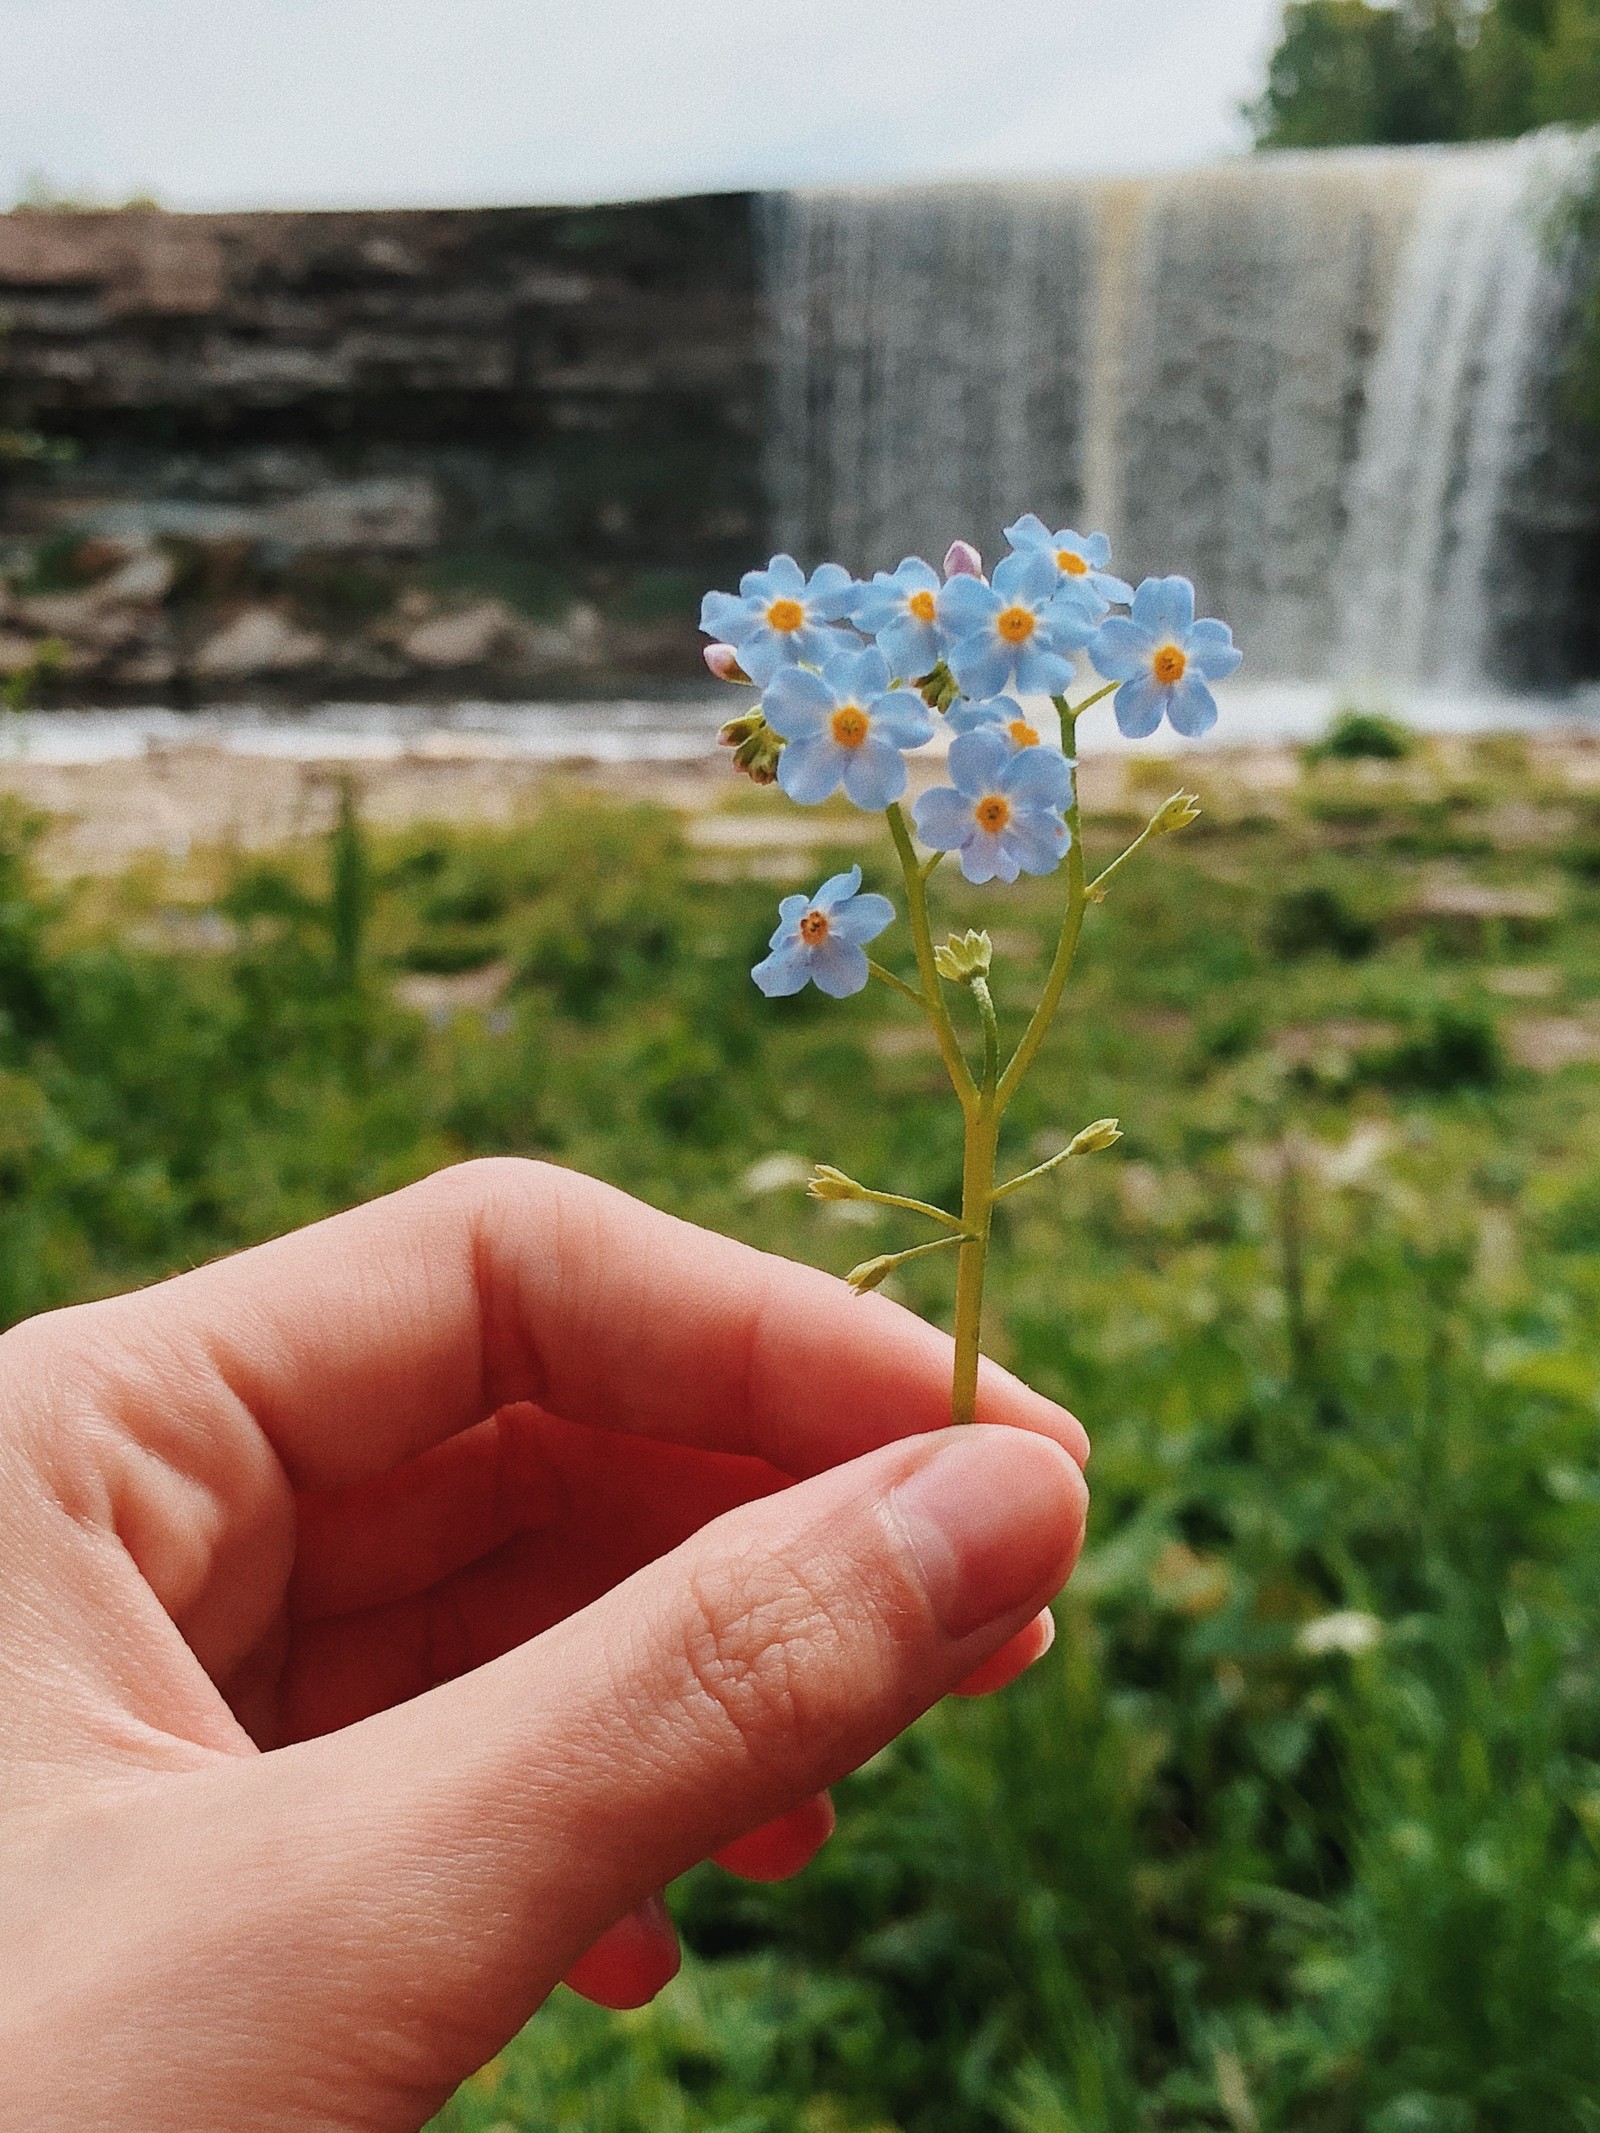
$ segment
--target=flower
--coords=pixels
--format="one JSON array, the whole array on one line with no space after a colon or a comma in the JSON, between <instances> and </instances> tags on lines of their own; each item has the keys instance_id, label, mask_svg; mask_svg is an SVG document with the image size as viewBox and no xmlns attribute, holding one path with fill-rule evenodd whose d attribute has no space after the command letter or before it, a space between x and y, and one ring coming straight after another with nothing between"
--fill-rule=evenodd
<instances>
[{"instance_id":1,"label":"flower","mask_svg":"<svg viewBox=\"0 0 1600 2133\"><path fill-rule=\"evenodd\" d=\"M1007 695L980 701L960 700L950 710L945 723L955 733L989 730L998 733L1014 753L1025 747L1044 745L1058 748L1058 740L1045 738L1019 703Z\"/></svg>"},{"instance_id":2,"label":"flower","mask_svg":"<svg viewBox=\"0 0 1600 2133\"><path fill-rule=\"evenodd\" d=\"M1185 577L1146 578L1134 596L1130 617L1109 617L1095 633L1088 649L1096 669L1107 679L1123 683L1114 697L1115 717L1124 736L1139 738L1154 733L1165 714L1176 731L1189 738L1203 735L1215 724L1219 710L1207 682L1224 679L1236 670L1242 659L1227 625L1214 619L1194 619L1194 587Z\"/></svg>"},{"instance_id":3,"label":"flower","mask_svg":"<svg viewBox=\"0 0 1600 2133\"><path fill-rule=\"evenodd\" d=\"M1102 532L1084 536L1067 527L1051 533L1037 515L1028 513L1003 531L1014 551L1021 553L1048 553L1065 580L1088 589L1106 603L1132 601L1133 587L1106 570L1111 554L1110 540Z\"/></svg>"},{"instance_id":4,"label":"flower","mask_svg":"<svg viewBox=\"0 0 1600 2133\"><path fill-rule=\"evenodd\" d=\"M719 680L741 683L748 683L752 679L740 665L738 655L733 646L721 643L713 643L703 647L703 658L710 673Z\"/></svg>"},{"instance_id":5,"label":"flower","mask_svg":"<svg viewBox=\"0 0 1600 2133\"><path fill-rule=\"evenodd\" d=\"M891 573L881 571L857 592L852 617L861 632L876 639L895 676L914 681L930 674L944 655L945 637L939 623L937 599L942 583L937 573L922 559L909 556Z\"/></svg>"},{"instance_id":6,"label":"flower","mask_svg":"<svg viewBox=\"0 0 1600 2133\"><path fill-rule=\"evenodd\" d=\"M772 558L767 570L744 574L738 596L716 591L704 595L700 624L703 633L736 649L741 667L755 681L764 686L781 667L800 661L816 664L851 641L844 632L826 626L848 615L856 593L856 583L840 564L824 563L807 579L799 564L785 553Z\"/></svg>"},{"instance_id":7,"label":"flower","mask_svg":"<svg viewBox=\"0 0 1600 2133\"><path fill-rule=\"evenodd\" d=\"M959 538L950 544L943 561L944 574L947 579L960 575L982 578L982 560L980 552L973 544Z\"/></svg>"},{"instance_id":8,"label":"flower","mask_svg":"<svg viewBox=\"0 0 1600 2133\"><path fill-rule=\"evenodd\" d=\"M759 989L769 998L796 994L811 982L831 997L842 998L861 991L868 982L869 968L863 945L884 931L895 916L894 907L884 895L860 894L861 868L855 866L826 880L812 897L793 895L780 902L780 924L771 937L768 956L753 967L751 975Z\"/></svg>"},{"instance_id":9,"label":"flower","mask_svg":"<svg viewBox=\"0 0 1600 2133\"><path fill-rule=\"evenodd\" d=\"M1049 555L1021 552L1007 557L996 569L992 585L972 576L958 575L947 581L940 596L939 615L952 643L946 659L963 693L978 699L996 697L1013 682L1021 692L1059 693L1069 685L1073 669L1064 654L1087 644L1104 609L1097 596L1064 580Z\"/></svg>"},{"instance_id":10,"label":"flower","mask_svg":"<svg viewBox=\"0 0 1600 2133\"><path fill-rule=\"evenodd\" d=\"M1019 873L1048 874L1060 863L1072 840L1062 815L1072 796L1072 767L1060 750L1038 746L1013 752L1002 733L985 727L961 735L951 744L948 760L952 786L931 788L916 801L913 812L917 835L931 850L960 852L963 875L976 884L995 878L1014 883Z\"/></svg>"},{"instance_id":11,"label":"flower","mask_svg":"<svg viewBox=\"0 0 1600 2133\"><path fill-rule=\"evenodd\" d=\"M891 690L888 665L881 652L872 648L836 653L825 661L819 674L801 666L780 668L761 703L768 725L788 743L778 761L778 782L789 797L805 805L818 804L841 787L853 803L867 810L883 810L903 794L908 780L902 751L931 739L935 727L928 710L913 690Z\"/></svg>"}]
</instances>

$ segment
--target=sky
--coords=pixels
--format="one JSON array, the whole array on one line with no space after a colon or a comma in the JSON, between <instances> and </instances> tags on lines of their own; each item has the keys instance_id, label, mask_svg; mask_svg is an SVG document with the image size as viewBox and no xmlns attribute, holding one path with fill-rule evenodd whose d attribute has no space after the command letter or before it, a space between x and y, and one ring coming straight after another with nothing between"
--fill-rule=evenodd
<instances>
[{"instance_id":1,"label":"sky","mask_svg":"<svg viewBox=\"0 0 1600 2133\"><path fill-rule=\"evenodd\" d=\"M581 0L0 0L0 205L40 180L57 194L110 201L150 194L171 208L509 204L613 199L692 191L1019 175L1134 173L1200 162L1244 145L1237 105L1258 90L1281 0Z\"/></svg>"}]
</instances>

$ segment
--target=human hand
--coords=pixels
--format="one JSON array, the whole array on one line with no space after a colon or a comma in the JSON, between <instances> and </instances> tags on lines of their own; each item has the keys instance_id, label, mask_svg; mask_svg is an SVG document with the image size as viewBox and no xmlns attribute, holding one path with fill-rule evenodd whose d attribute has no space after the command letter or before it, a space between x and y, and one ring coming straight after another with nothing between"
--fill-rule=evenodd
<instances>
[{"instance_id":1,"label":"human hand","mask_svg":"<svg viewBox=\"0 0 1600 2133\"><path fill-rule=\"evenodd\" d=\"M796 1870L832 1827L824 1790L950 1689L1000 1686L1048 1643L1042 1607L1068 1574L1082 1535L1086 1438L1070 1416L986 1367L977 1428L946 1433L950 1343L894 1304L692 1228L573 1174L511 1162L475 1164L149 1292L35 1319L0 1340L0 2128L410 2133L528 2018L561 1977L609 2005L648 1998L677 1960L657 1890L706 1856L761 1879Z\"/></svg>"}]
</instances>

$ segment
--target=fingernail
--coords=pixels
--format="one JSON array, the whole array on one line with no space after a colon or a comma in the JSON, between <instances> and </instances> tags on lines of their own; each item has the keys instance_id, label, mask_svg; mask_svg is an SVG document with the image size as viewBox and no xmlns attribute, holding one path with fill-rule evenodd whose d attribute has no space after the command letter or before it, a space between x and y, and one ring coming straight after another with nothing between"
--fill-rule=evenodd
<instances>
[{"instance_id":1,"label":"fingernail","mask_svg":"<svg viewBox=\"0 0 1600 2133\"><path fill-rule=\"evenodd\" d=\"M1038 1607L1066 1581L1081 1542L1084 1490L1077 1468L1062 1449L1043 1437L1001 1426L971 1425L953 1434L919 1467L892 1490L887 1502L909 1545L940 1626L953 1638L960 1638L1025 1606Z\"/></svg>"}]
</instances>

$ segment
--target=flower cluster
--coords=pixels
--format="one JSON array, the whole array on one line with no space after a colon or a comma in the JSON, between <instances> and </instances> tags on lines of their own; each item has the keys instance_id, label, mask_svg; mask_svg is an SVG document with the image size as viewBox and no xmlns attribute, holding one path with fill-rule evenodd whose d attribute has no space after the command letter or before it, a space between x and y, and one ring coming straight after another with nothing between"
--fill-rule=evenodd
<instances>
[{"instance_id":1,"label":"flower cluster","mask_svg":"<svg viewBox=\"0 0 1600 2133\"><path fill-rule=\"evenodd\" d=\"M957 540L938 569L914 556L864 582L830 562L808 574L787 554L742 578L738 593L710 592L701 607L708 669L720 679L760 688L760 700L721 729L738 770L810 807L841 793L858 808L885 814L903 880L914 974L873 962L866 949L895 922L895 904L863 888L858 865L780 903L778 925L751 976L768 998L817 990L843 999L878 979L925 1014L965 1123L960 1212L865 1185L823 1164L808 1188L818 1200L867 1202L933 1223L933 1239L865 1260L846 1277L862 1293L931 1253L958 1251L951 1413L956 1422L974 1420L986 1256L996 1204L1120 1138L1116 1119L1095 1120L1030 1168L996 1183L1000 1123L1058 1013L1086 917L1136 851L1195 819L1196 796L1179 791L1158 809L1138 837L1091 880L1077 838L1074 741L1080 714L1108 695L1123 733L1148 737L1166 720L1183 736L1203 735L1219 716L1211 688L1241 661L1226 624L1196 617L1193 586L1183 577L1146 578L1136 589L1111 572L1110 542L1025 515L1005 530L1010 550L987 577L978 550ZM972 884L1049 875L1068 862L1060 934L1038 1000L1008 1059L1001 1058L1001 1017L990 982L997 944L980 929L935 941L929 916L929 884L947 854ZM924 781L905 812L912 753L942 740L946 782ZM1074 705L1067 694L1084 657L1104 684ZM950 1003L965 997L966 1037Z\"/></svg>"},{"instance_id":2,"label":"flower cluster","mask_svg":"<svg viewBox=\"0 0 1600 2133\"><path fill-rule=\"evenodd\" d=\"M1005 530L1010 551L988 577L972 545L954 542L940 570L914 556L864 582L830 562L808 574L787 554L744 576L737 593L708 593L700 614L712 673L762 688L760 704L722 729L741 770L808 806L840 793L865 811L891 808L908 790L907 755L947 732L949 782L921 792L911 810L917 836L931 852L956 854L966 879L978 883L1052 872L1069 850L1074 761L1063 750L1056 718L1041 720L1018 699L1049 695L1061 710L1080 653L1112 684L1118 725L1128 736L1147 736L1166 718L1184 736L1206 733L1218 715L1209 684L1233 672L1241 659L1225 623L1195 618L1193 588L1184 578L1147 578L1137 590L1110 572L1110 542L1025 515ZM787 976L826 968L847 992L867 983L866 960L783 949L777 940L757 976L767 989L791 990Z\"/></svg>"}]
</instances>

